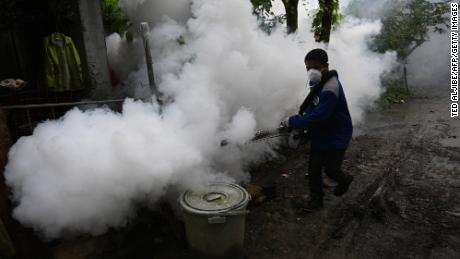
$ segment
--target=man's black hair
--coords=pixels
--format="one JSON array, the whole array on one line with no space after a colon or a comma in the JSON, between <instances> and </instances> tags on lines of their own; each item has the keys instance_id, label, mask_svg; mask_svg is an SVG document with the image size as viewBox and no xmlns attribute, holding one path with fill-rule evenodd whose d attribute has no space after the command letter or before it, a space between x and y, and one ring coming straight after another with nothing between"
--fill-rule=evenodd
<instances>
[{"instance_id":1,"label":"man's black hair","mask_svg":"<svg viewBox=\"0 0 460 259\"><path fill-rule=\"evenodd\" d=\"M326 52L322 49L316 48L318 49L314 49L307 53L304 60L306 64L307 59L308 60L317 60L323 64L324 65L328 65L328 56Z\"/></svg>"}]
</instances>

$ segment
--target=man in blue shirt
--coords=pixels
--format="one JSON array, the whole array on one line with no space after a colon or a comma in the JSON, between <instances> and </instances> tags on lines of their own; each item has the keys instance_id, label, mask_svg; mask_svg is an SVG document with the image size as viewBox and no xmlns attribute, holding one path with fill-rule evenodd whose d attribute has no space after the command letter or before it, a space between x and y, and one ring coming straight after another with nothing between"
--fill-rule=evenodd
<instances>
[{"instance_id":1,"label":"man in blue shirt","mask_svg":"<svg viewBox=\"0 0 460 259\"><path fill-rule=\"evenodd\" d=\"M309 173L310 199L307 205L307 209L310 210L321 208L323 204L323 188L322 173L323 167L325 172L329 177L338 182L338 184L334 191L334 195L341 196L348 190L349 186L353 180L353 176L343 173L341 168L345 152L351 140L353 128L352 122L344 92L336 71L329 70L327 53L321 49L314 49L305 56L305 63L310 82L311 90L301 107L298 115L291 116L288 121L288 126L293 129L307 129L311 137L311 148L309 160Z\"/></svg>"}]
</instances>

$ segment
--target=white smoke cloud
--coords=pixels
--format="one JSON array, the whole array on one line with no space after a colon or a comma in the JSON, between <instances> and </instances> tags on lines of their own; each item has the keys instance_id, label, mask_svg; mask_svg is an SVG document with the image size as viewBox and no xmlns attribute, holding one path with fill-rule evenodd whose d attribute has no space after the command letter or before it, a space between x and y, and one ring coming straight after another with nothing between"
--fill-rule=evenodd
<instances>
[{"instance_id":1,"label":"white smoke cloud","mask_svg":"<svg viewBox=\"0 0 460 259\"><path fill-rule=\"evenodd\" d=\"M160 22L163 16L167 16L177 21L185 22L191 15L190 10L191 0L124 0L120 0L121 5L127 13L133 23L137 24L141 22L158 23Z\"/></svg>"},{"instance_id":2,"label":"white smoke cloud","mask_svg":"<svg viewBox=\"0 0 460 259\"><path fill-rule=\"evenodd\" d=\"M22 137L10 151L10 161L6 169L8 182L14 189L15 196L19 203L13 214L25 224L32 224L50 238L68 232L103 233L108 227L123 225L132 214L135 202L144 200L145 196L160 197L168 184L173 184L176 178L191 184L205 174L201 169L206 167L207 160L200 149L213 144L212 138L207 142L190 144L191 140L187 131L192 129L172 115L168 118L161 118L154 105L127 100L122 115L103 109L83 112L77 109L68 112L61 120L42 123L36 128L32 137Z\"/></svg>"},{"instance_id":3,"label":"white smoke cloud","mask_svg":"<svg viewBox=\"0 0 460 259\"><path fill-rule=\"evenodd\" d=\"M256 129L256 122L253 113L243 108L236 113L231 122L227 130L224 134L226 137L226 139L230 139L234 141L234 143L240 144L244 144L248 139L251 139Z\"/></svg>"},{"instance_id":4,"label":"white smoke cloud","mask_svg":"<svg viewBox=\"0 0 460 259\"><path fill-rule=\"evenodd\" d=\"M443 33L434 32L433 28L428 28L428 34L427 41L417 48L408 58L407 70L408 76L408 82L410 89L416 92L423 91L425 87L432 87L438 85L448 85L450 56L449 45L449 34L445 32ZM384 0L380 1L366 0L350 0L349 5L344 8L347 15L351 15L362 18L371 19L377 19L391 16L394 10L403 9L410 0ZM402 68L399 74L392 75L398 77L402 77ZM430 3L443 2L436 0L429 0ZM445 26L439 26L447 31Z\"/></svg>"},{"instance_id":5,"label":"white smoke cloud","mask_svg":"<svg viewBox=\"0 0 460 259\"><path fill-rule=\"evenodd\" d=\"M331 35L332 39L329 46L330 60L330 66L337 68L339 74L339 78L343 85L347 98L351 115L355 124L361 122L363 117L365 108L378 98L383 90L380 86L380 77L385 73L389 73L391 69L396 63L396 53L392 52L388 52L382 55L374 53L367 48L367 43L370 35L376 35L380 30L382 24L378 21L370 22L350 18L347 22Z\"/></svg>"},{"instance_id":6,"label":"white smoke cloud","mask_svg":"<svg viewBox=\"0 0 460 259\"><path fill-rule=\"evenodd\" d=\"M450 73L450 33L439 33L430 31L429 36L429 40L427 41L418 48L409 56L407 68L408 72L408 83L411 89L425 88L427 87L435 89L434 91L438 91L438 94L442 95L448 93ZM442 89L438 89L441 85L446 88ZM425 95L427 93L421 93Z\"/></svg>"},{"instance_id":7,"label":"white smoke cloud","mask_svg":"<svg viewBox=\"0 0 460 259\"><path fill-rule=\"evenodd\" d=\"M257 29L257 20L251 14L250 0L221 1L215 0L194 0L190 10L193 16L184 23L165 18L152 29L151 38L157 80L160 90L173 101L160 109L157 105L126 100L121 114L102 109L88 111L72 110L59 120L45 122L39 125L31 136L21 138L11 150L5 174L17 204L13 214L19 221L52 238L72 233L101 234L109 228L123 226L133 215L137 204L157 201L171 185L190 188L219 177L231 177L237 181L248 180L248 174L244 172L244 166L272 151L268 145L240 145L250 139L256 129L276 127L281 119L295 112L305 95L306 72L302 59L308 50L322 46L313 42L313 37L308 31L297 35L285 36L282 30L276 31L269 36ZM365 43L370 36L378 32L379 22L349 21L333 34L329 50L332 68L338 68L355 122L360 120L363 103L372 102L380 92L379 75L390 69L395 57L390 54L380 55L369 52ZM113 67L120 70L128 62L139 64L139 69L130 74L127 84L146 85L147 81L142 55L129 55L135 52L120 37L110 36L109 57ZM231 144L225 148L219 146L221 139L228 139ZM177 40L181 35L185 45ZM136 5L138 1L124 1ZM147 8L140 13L148 13Z\"/></svg>"}]
</instances>

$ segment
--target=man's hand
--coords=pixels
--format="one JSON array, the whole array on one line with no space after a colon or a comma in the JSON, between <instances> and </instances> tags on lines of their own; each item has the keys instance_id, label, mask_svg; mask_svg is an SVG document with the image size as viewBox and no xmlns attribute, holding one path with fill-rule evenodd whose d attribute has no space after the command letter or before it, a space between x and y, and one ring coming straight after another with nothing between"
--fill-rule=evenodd
<instances>
[{"instance_id":1,"label":"man's hand","mask_svg":"<svg viewBox=\"0 0 460 259\"><path fill-rule=\"evenodd\" d=\"M290 116L287 121L287 123L292 129L292 123L293 125L292 121L297 121L303 116L298 114L296 115Z\"/></svg>"},{"instance_id":2,"label":"man's hand","mask_svg":"<svg viewBox=\"0 0 460 259\"><path fill-rule=\"evenodd\" d=\"M289 117L287 118L282 121L281 122L279 126L279 131L282 132L290 132L292 130L289 126Z\"/></svg>"}]
</instances>

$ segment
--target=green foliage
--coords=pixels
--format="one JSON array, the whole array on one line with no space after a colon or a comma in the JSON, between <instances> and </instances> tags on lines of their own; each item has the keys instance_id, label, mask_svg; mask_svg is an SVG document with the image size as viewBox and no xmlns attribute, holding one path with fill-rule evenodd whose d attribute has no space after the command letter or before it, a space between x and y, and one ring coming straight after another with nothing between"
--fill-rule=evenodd
<instances>
[{"instance_id":1,"label":"green foliage","mask_svg":"<svg viewBox=\"0 0 460 259\"><path fill-rule=\"evenodd\" d=\"M274 0L251 0L251 2L253 6L253 14L254 14L258 17L259 23L260 28L264 31L269 34L277 25L284 22L286 18L286 15L283 15L277 16L271 11L272 5L272 1Z\"/></svg>"},{"instance_id":2,"label":"green foliage","mask_svg":"<svg viewBox=\"0 0 460 259\"><path fill-rule=\"evenodd\" d=\"M386 85L386 90L384 94L376 101L377 106L382 109L385 109L390 107L395 104L399 104L403 103L413 96L413 94L410 90L403 86L401 80L395 80L388 82Z\"/></svg>"},{"instance_id":3,"label":"green foliage","mask_svg":"<svg viewBox=\"0 0 460 259\"><path fill-rule=\"evenodd\" d=\"M396 50L399 60L405 61L410 54L417 48L429 39L429 32L431 27L436 32L440 33L444 32L448 25L449 18L445 15L449 10L449 5L446 3L434 3L424 0L408 0L406 4L401 8L400 6L394 6L382 20L383 25L381 33L374 38L371 46L375 51L382 52L389 50Z\"/></svg>"},{"instance_id":4,"label":"green foliage","mask_svg":"<svg viewBox=\"0 0 460 259\"><path fill-rule=\"evenodd\" d=\"M116 32L122 34L127 30L130 25L128 18L124 11L120 8L119 4L119 0L102 0L101 2L102 14L105 28L107 33L111 33Z\"/></svg>"},{"instance_id":5,"label":"green foliage","mask_svg":"<svg viewBox=\"0 0 460 259\"><path fill-rule=\"evenodd\" d=\"M339 12L339 0L332 0L330 5L324 0L318 0L319 4L319 8L315 15L314 19L312 23L312 31L315 35L315 39L318 41L322 41L326 34L330 34L327 27L324 26L323 21L324 17L328 14L332 14L331 20L331 24L333 29L339 24L343 17Z\"/></svg>"},{"instance_id":6,"label":"green foliage","mask_svg":"<svg viewBox=\"0 0 460 259\"><path fill-rule=\"evenodd\" d=\"M184 38L182 35L180 36L176 39L176 42L180 45L185 45L186 43Z\"/></svg>"},{"instance_id":7,"label":"green foliage","mask_svg":"<svg viewBox=\"0 0 460 259\"><path fill-rule=\"evenodd\" d=\"M262 13L266 13L267 14L271 13L272 4L271 0L251 0L251 2L253 6L253 10L256 15L258 15Z\"/></svg>"}]
</instances>

